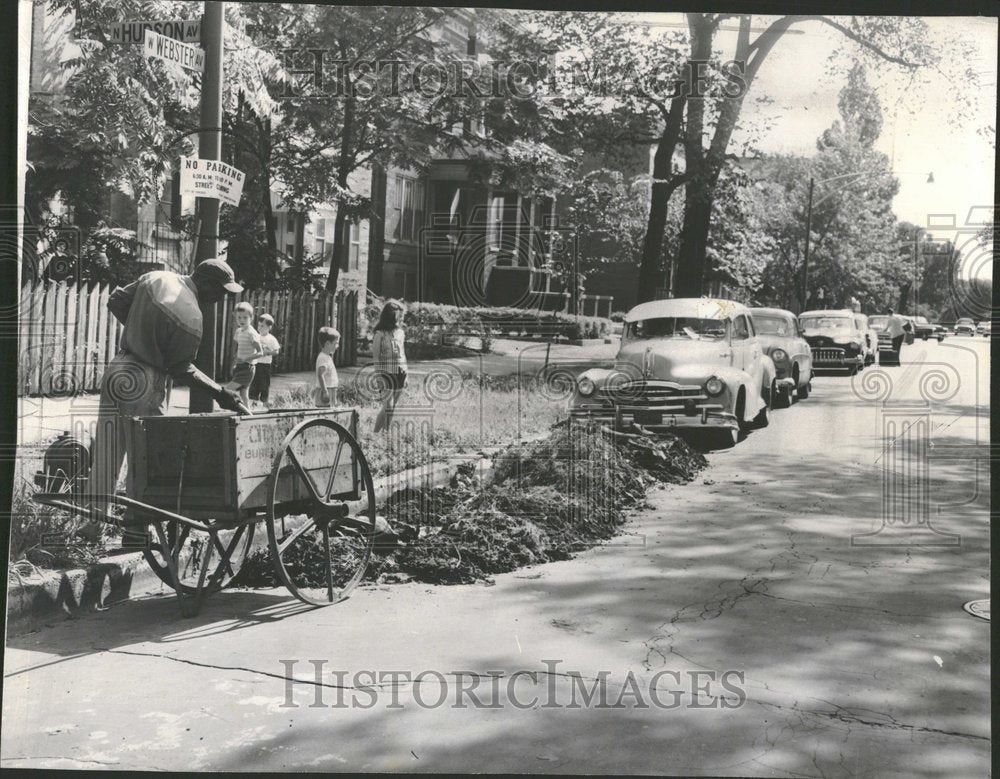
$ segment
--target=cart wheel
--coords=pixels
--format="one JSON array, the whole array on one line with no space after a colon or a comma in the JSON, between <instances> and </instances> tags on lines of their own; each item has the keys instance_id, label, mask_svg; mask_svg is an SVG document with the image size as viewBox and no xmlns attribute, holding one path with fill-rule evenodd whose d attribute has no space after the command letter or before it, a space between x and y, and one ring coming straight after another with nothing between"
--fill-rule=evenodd
<instances>
[{"instance_id":1,"label":"cart wheel","mask_svg":"<svg viewBox=\"0 0 1000 779\"><path fill-rule=\"evenodd\" d=\"M289 591L301 601L315 605L327 605L345 600L363 576L371 556L376 530L376 499L370 470L359 443L346 428L326 418L314 418L303 421L290 431L276 452L270 480L267 510L267 528L270 553L276 572ZM355 465L350 491L334 492L334 483L347 449ZM294 484L304 486L307 497L295 499L293 512L284 505ZM317 452L323 452L324 464L316 466ZM302 514L285 523L284 516ZM307 443L310 459L306 462Z\"/></svg>"},{"instance_id":2,"label":"cart wheel","mask_svg":"<svg viewBox=\"0 0 1000 779\"><path fill-rule=\"evenodd\" d=\"M160 525L171 549L183 595L196 595L198 591L198 581L204 580L206 592L224 588L232 582L250 551L254 533L254 524L248 523L229 529L216 531L216 542L213 547L211 556L207 558L207 565L211 566L202 580L202 564L206 559L207 546L213 542L210 534L173 521L152 521ZM170 586L174 586L172 576L159 542L157 533L153 532L149 543L143 553L147 563L161 581Z\"/></svg>"}]
</instances>

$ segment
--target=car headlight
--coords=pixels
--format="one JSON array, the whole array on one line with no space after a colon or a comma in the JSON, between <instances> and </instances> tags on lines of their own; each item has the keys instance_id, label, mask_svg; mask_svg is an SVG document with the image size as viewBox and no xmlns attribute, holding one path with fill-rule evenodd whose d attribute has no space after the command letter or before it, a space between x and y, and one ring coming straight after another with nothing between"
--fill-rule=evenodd
<instances>
[{"instance_id":1,"label":"car headlight","mask_svg":"<svg viewBox=\"0 0 1000 779\"><path fill-rule=\"evenodd\" d=\"M771 353L772 360L779 362L785 361L788 357L788 354L784 350L779 348L774 348Z\"/></svg>"},{"instance_id":2,"label":"car headlight","mask_svg":"<svg viewBox=\"0 0 1000 779\"><path fill-rule=\"evenodd\" d=\"M715 376L711 376L705 383L705 389L708 395L713 396L719 395L725 390L725 385L723 381Z\"/></svg>"},{"instance_id":3,"label":"car headlight","mask_svg":"<svg viewBox=\"0 0 1000 779\"><path fill-rule=\"evenodd\" d=\"M579 393L584 396L588 396L593 395L596 390L596 384L588 377L579 378L577 388Z\"/></svg>"}]
</instances>

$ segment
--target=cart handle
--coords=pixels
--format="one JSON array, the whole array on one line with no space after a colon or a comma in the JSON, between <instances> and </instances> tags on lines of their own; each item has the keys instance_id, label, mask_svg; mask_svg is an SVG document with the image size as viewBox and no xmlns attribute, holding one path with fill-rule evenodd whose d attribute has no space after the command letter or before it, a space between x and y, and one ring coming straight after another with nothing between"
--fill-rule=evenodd
<instances>
[{"instance_id":1,"label":"cart handle","mask_svg":"<svg viewBox=\"0 0 1000 779\"><path fill-rule=\"evenodd\" d=\"M156 516L161 520L175 521L204 532L212 532L212 528L203 523L157 507L146 504L123 495L116 494L112 495L100 494L91 496L95 502L102 502L134 508L142 512ZM87 517L96 517L112 524L119 524L112 517L90 506L82 506L66 499L65 493L40 493L34 493L33 498L37 503L63 509L80 516ZM151 523L143 522L144 526Z\"/></svg>"}]
</instances>

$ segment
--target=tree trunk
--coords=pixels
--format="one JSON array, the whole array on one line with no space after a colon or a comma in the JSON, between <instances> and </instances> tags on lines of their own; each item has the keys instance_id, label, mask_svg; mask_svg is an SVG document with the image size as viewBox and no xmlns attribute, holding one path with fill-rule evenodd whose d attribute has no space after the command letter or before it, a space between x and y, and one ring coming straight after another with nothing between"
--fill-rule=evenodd
<instances>
[{"instance_id":1,"label":"tree trunk","mask_svg":"<svg viewBox=\"0 0 1000 779\"><path fill-rule=\"evenodd\" d=\"M264 220L267 246L266 269L266 275L269 281L277 280L278 276L276 222L271 202L270 179L272 143L271 138L271 119L257 120L259 144L261 151L261 204Z\"/></svg>"},{"instance_id":2,"label":"tree trunk","mask_svg":"<svg viewBox=\"0 0 1000 779\"><path fill-rule=\"evenodd\" d=\"M347 188L349 173L353 167L354 149L353 151L356 107L354 98L346 97L344 105L344 114L337 182L342 191ZM336 291L340 273L348 248L345 238L345 227L347 223L343 202L339 202L336 214L330 267L325 288L332 293ZM344 93L350 95L349 90Z\"/></svg>"},{"instance_id":3,"label":"tree trunk","mask_svg":"<svg viewBox=\"0 0 1000 779\"><path fill-rule=\"evenodd\" d=\"M668 190L666 182L657 182L652 185L650 209L638 276L637 303L646 302L654 299L656 288L660 286L666 286L661 266L662 251L668 213L669 202L672 191ZM653 179L665 179L670 175L672 148L664 155L665 145L662 140L654 158Z\"/></svg>"},{"instance_id":4,"label":"tree trunk","mask_svg":"<svg viewBox=\"0 0 1000 779\"><path fill-rule=\"evenodd\" d=\"M346 240L346 230L349 225L342 207L338 207L335 219L333 238L333 249L331 253L330 267L327 282L327 290L332 292L336 291L340 272L345 262L348 248Z\"/></svg>"},{"instance_id":5,"label":"tree trunk","mask_svg":"<svg viewBox=\"0 0 1000 779\"><path fill-rule=\"evenodd\" d=\"M664 239L670 198L683 180L679 177L674 177L672 162L674 150L679 140L684 109L685 97L681 96L672 101L656 151L653 164L650 209L643 246L638 277L637 302L646 302L654 299L657 286L667 286L661 267Z\"/></svg>"},{"instance_id":6,"label":"tree trunk","mask_svg":"<svg viewBox=\"0 0 1000 779\"><path fill-rule=\"evenodd\" d=\"M684 218L678 253L673 294L676 297L697 297L702 296L706 261L707 240L713 203L707 186L702 185L689 185L686 191Z\"/></svg>"}]
</instances>

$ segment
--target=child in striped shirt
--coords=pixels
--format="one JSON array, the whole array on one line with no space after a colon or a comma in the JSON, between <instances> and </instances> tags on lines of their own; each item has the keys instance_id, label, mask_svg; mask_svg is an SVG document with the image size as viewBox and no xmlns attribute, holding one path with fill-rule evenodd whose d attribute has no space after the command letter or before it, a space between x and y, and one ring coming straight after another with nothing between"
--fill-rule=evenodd
<instances>
[{"instance_id":1,"label":"child in striped shirt","mask_svg":"<svg viewBox=\"0 0 1000 779\"><path fill-rule=\"evenodd\" d=\"M233 336L234 348L231 374L232 379L225 387L232 390L238 390L243 404L249 408L249 388L253 380L256 361L264 354L259 333L252 327L253 307L246 301L236 304L234 311L237 326Z\"/></svg>"}]
</instances>

